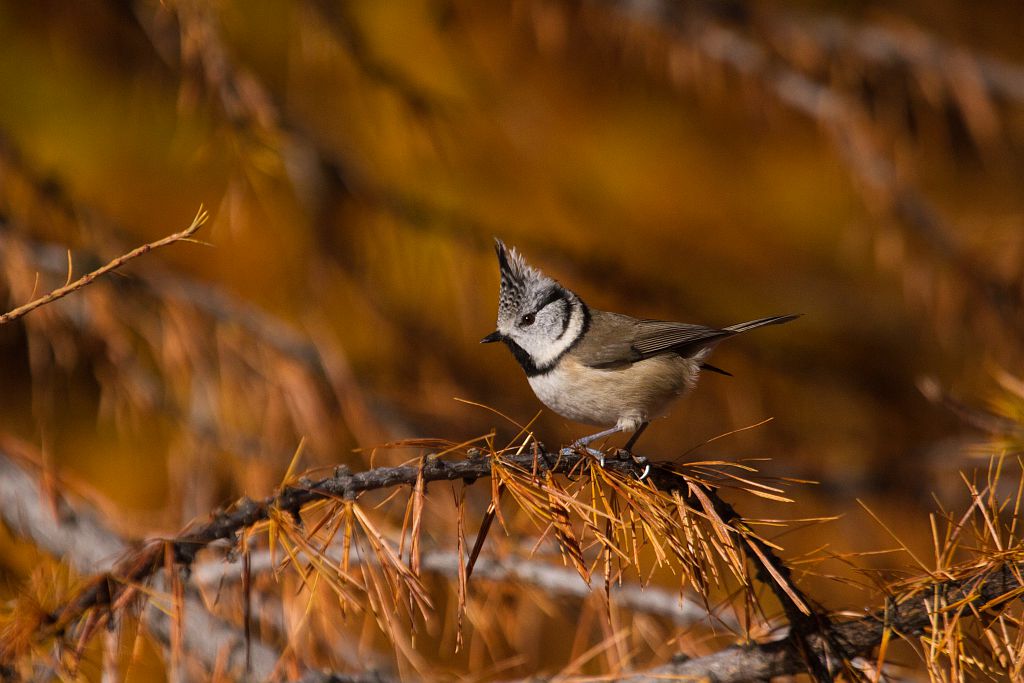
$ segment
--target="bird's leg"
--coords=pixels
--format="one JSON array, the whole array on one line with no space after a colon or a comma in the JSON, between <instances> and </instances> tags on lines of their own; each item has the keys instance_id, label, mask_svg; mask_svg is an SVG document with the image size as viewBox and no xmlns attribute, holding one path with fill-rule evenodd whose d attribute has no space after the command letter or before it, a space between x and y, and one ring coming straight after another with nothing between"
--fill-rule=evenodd
<instances>
[{"instance_id":1,"label":"bird's leg","mask_svg":"<svg viewBox=\"0 0 1024 683\"><path fill-rule=\"evenodd\" d=\"M597 459L600 465L604 468L605 462L604 453L594 448L590 448L589 444L595 441L615 434L625 430L619 425L579 439L573 443L571 449L583 448ZM650 473L651 467L646 458L636 457L631 452L632 447L650 423L645 421L641 423L627 442L624 449L635 464L644 467L643 473L638 477L642 482Z\"/></svg>"},{"instance_id":2,"label":"bird's leg","mask_svg":"<svg viewBox=\"0 0 1024 683\"><path fill-rule=\"evenodd\" d=\"M647 421L641 423L634 433L628 440L623 449L636 466L644 466L643 473L638 477L641 482L650 474L651 467L646 458L641 458L632 454L632 449L636 442L650 423Z\"/></svg>"},{"instance_id":3,"label":"bird's leg","mask_svg":"<svg viewBox=\"0 0 1024 683\"><path fill-rule=\"evenodd\" d=\"M633 434L625 444L624 450L632 455L632 448L636 442L648 426L649 422L646 421L641 423Z\"/></svg>"},{"instance_id":4,"label":"bird's leg","mask_svg":"<svg viewBox=\"0 0 1024 683\"><path fill-rule=\"evenodd\" d=\"M616 426L588 436L582 437L573 444L577 447L586 446L596 440L613 435L622 431L621 427Z\"/></svg>"},{"instance_id":5,"label":"bird's leg","mask_svg":"<svg viewBox=\"0 0 1024 683\"><path fill-rule=\"evenodd\" d=\"M590 454L594 456L602 467L604 466L604 453L596 449L589 447L589 444L597 440L613 435L623 430L620 427L616 426L588 436L582 437L572 444L572 449L583 448Z\"/></svg>"}]
</instances>

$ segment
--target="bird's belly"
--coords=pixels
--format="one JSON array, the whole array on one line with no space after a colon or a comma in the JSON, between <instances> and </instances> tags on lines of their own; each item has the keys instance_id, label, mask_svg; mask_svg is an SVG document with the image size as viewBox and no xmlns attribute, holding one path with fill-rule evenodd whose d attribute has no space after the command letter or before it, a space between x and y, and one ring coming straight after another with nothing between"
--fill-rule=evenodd
<instances>
[{"instance_id":1,"label":"bird's belly","mask_svg":"<svg viewBox=\"0 0 1024 683\"><path fill-rule=\"evenodd\" d=\"M530 385L539 399L558 414L575 421L603 426L620 425L635 429L639 424L662 414L672 400L693 386L700 369L696 361L671 354L667 354L632 363L605 369L587 367L570 358L565 359L549 372L529 378Z\"/></svg>"}]
</instances>

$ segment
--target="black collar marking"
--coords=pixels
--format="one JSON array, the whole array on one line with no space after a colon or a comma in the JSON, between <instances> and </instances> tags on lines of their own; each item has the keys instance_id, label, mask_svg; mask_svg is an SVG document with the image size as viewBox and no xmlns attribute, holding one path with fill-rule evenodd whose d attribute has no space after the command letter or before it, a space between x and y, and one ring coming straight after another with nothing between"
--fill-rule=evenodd
<instances>
[{"instance_id":1,"label":"black collar marking","mask_svg":"<svg viewBox=\"0 0 1024 683\"><path fill-rule=\"evenodd\" d=\"M533 361L529 353L508 336L502 336L502 340L510 350L529 378L542 373Z\"/></svg>"},{"instance_id":2,"label":"black collar marking","mask_svg":"<svg viewBox=\"0 0 1024 683\"><path fill-rule=\"evenodd\" d=\"M507 336L503 336L502 340L508 347L528 377L534 377L546 374L555 368L558 362L578 344L588 331L591 318L588 307L583 301L578 299L583 316L583 323L580 331L575 340L555 358L542 367L537 366L528 352ZM566 319L566 330L572 312L570 306L570 314Z\"/></svg>"}]
</instances>

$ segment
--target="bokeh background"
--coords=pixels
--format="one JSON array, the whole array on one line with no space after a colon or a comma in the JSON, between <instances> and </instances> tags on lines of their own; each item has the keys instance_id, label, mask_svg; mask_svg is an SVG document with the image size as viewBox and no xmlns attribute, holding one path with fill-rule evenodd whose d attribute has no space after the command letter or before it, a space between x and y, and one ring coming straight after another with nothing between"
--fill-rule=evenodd
<instances>
[{"instance_id":1,"label":"bokeh background","mask_svg":"<svg viewBox=\"0 0 1024 683\"><path fill-rule=\"evenodd\" d=\"M1024 9L1016 2L699 3L404 0L400 2L83 0L0 3L0 297L8 309L66 280L69 248L76 276L131 247L186 227L201 203L213 214L196 244L179 244L136 261L122 272L0 330L0 434L22 443L101 501L129 537L169 533L237 497L269 495L305 438L299 468L396 463L416 454L382 446L412 436L462 442L496 430L496 441L509 441L518 429L478 403L525 423L550 447L588 432L541 408L507 350L477 343L494 325L498 280L491 239L500 237L594 306L639 316L723 325L771 314L804 313L798 321L743 336L720 347L713 362L735 377L710 376L644 435L642 450L652 458L747 460L767 475L813 481L788 488L793 505L739 498L740 511L755 517L839 519L789 531L778 541L792 558L814 550L840 554L891 549L895 539L863 510L862 502L922 555L932 552L929 513L967 498L958 471L985 467L982 407L1019 376L1024 353L1024 74ZM7 535L0 558L1 592L14 595L39 556ZM802 578L810 592L834 609L866 604L862 591L816 575ZM519 674L566 660L568 649L539 654L511 636L474 662L492 662L503 652L531 651ZM886 553L857 559L861 568L905 568L908 558ZM836 561L821 573L855 577L860 572ZM438 520L437 544L451 548L450 528ZM560 606L552 619L573 621L573 606ZM479 510L490 494L482 487L470 504Z\"/></svg>"}]
</instances>

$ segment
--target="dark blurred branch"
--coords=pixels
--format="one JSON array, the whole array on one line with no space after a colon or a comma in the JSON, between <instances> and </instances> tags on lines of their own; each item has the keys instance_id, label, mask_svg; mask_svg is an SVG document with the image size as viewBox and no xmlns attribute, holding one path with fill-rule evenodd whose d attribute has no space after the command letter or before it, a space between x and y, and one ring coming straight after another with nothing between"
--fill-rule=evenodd
<instances>
[{"instance_id":1,"label":"dark blurred branch","mask_svg":"<svg viewBox=\"0 0 1024 683\"><path fill-rule=\"evenodd\" d=\"M525 557L516 556L507 558L481 557L476 564L473 574L474 578L487 581L516 583L532 587L549 595L584 599L605 588L602 577L593 577L590 584L586 583L575 569ZM731 613L711 614L691 596L681 597L679 593L653 586L643 586L637 583L615 584L610 594L613 603L620 608L665 618L680 626L688 626L700 622L718 623L729 629L738 630L740 625ZM228 565L221 562L204 562L195 566L192 575L193 580L202 585L215 586L227 581L239 581L243 570L240 562ZM422 552L420 567L423 571L456 578L460 567L458 552L438 549ZM251 571L255 574L273 570L275 566L273 554L265 550L253 552L251 556ZM350 551L352 564L375 560L355 548ZM338 546L324 551L328 557L337 560L340 555Z\"/></svg>"},{"instance_id":2,"label":"dark blurred branch","mask_svg":"<svg viewBox=\"0 0 1024 683\"><path fill-rule=\"evenodd\" d=\"M438 106L433 97L393 66L382 61L373 54L362 31L352 16L348 3L336 2L329 0L307 0L307 4L311 6L324 21L333 34L347 50L355 63L364 74L372 80L396 93L414 115L421 118L438 113Z\"/></svg>"},{"instance_id":3,"label":"dark blurred branch","mask_svg":"<svg viewBox=\"0 0 1024 683\"><path fill-rule=\"evenodd\" d=\"M985 617L979 610L982 606L993 609L1003 602L1016 599L1022 586L1021 577L1024 564L1001 565L969 580L958 579L943 581L891 600L889 606L864 617L836 624L831 629L832 637L842 644L850 656L870 658L887 632L906 638L928 633L936 616L942 612ZM640 675L620 678L633 683L663 681L667 676L711 680L717 683L739 683L755 680L768 680L774 677L794 675L806 672L806 665L795 647L791 635L781 640L749 646L737 645L704 657L675 662ZM820 637L812 637L812 648L820 658L826 651ZM838 672L837 662L831 662L832 671Z\"/></svg>"},{"instance_id":4,"label":"dark blurred branch","mask_svg":"<svg viewBox=\"0 0 1024 683\"><path fill-rule=\"evenodd\" d=\"M251 122L261 121L266 135L277 141L283 159L309 161L304 177L315 174L320 180L305 184L323 188L326 195L342 190L414 228L435 234L439 232L473 248L490 251L492 235L509 233L512 227L483 221L479 217L399 188L375 182L360 166L358 160L341 154L285 109L271 90L232 56L221 35L215 8L195 5L194 0L184 0L177 5L166 5L161 11L176 17L181 26L179 51L160 51L158 45L172 43L171 22L152 20L153 4L136 0L135 13L158 54L181 52L189 34L202 35L203 41L190 48L195 57L168 65L187 71L207 82L206 89L227 113L248 104L254 109L238 119L251 128ZM371 80L390 89L422 120L442 114L444 106L416 83L372 53L361 30L345 4L328 0L307 0L363 72ZM691 292L680 290L677 280L646 271L642 277L629 273L613 255L576 254L572 262L564 265L611 289L629 291L635 296L670 297L693 297ZM386 308L374 287L365 286L366 299L402 330L404 336L417 337L426 332L406 317ZM472 376L476 369L457 362L457 354L442 345L429 351L450 367L458 367L460 375L478 383L487 375ZM330 232L323 241L329 244L345 226L329 224L323 227ZM255 94L248 101L232 95L242 88ZM350 271L354 270L344 254L338 254L338 262ZM323 196L323 202L337 201L338 197ZM699 300L689 301L689 308L699 307Z\"/></svg>"},{"instance_id":5,"label":"dark blurred branch","mask_svg":"<svg viewBox=\"0 0 1024 683\"><path fill-rule=\"evenodd\" d=\"M857 25L837 16L814 17L773 14L769 24L774 29L770 36L776 49L784 53L798 43L805 44L809 40L831 61L848 60L851 55L864 62L878 66L904 69L911 77L926 73L945 82L953 100L957 79L969 72L991 98L1017 104L1024 104L1024 69L1016 64L990 57L977 55L965 48L953 45L916 27L902 26L897 30L875 25Z\"/></svg>"},{"instance_id":6,"label":"dark blurred branch","mask_svg":"<svg viewBox=\"0 0 1024 683\"><path fill-rule=\"evenodd\" d=\"M783 105L810 118L822 126L845 162L858 187L871 203L880 205L940 258L954 268L969 285L986 300L1011 332L1020 340L1024 340L1024 295L1019 289L993 279L986 268L962 248L953 236L957 231L913 184L899 175L895 165L876 141L870 120L859 102L797 71L771 55L766 49L732 29L706 21L679 10L677 6L663 1L640 3L609 0L603 3L631 21L653 27L665 33L682 48L696 51L705 58L728 67L742 76L760 84Z\"/></svg>"},{"instance_id":7,"label":"dark blurred branch","mask_svg":"<svg viewBox=\"0 0 1024 683\"><path fill-rule=\"evenodd\" d=\"M945 389L934 378L921 378L918 383L918 387L925 398L932 402L942 406L954 414L961 420L977 429L990 435L1024 437L1024 424L1012 418L998 414L986 408L968 404Z\"/></svg>"},{"instance_id":8,"label":"dark blurred branch","mask_svg":"<svg viewBox=\"0 0 1024 683\"><path fill-rule=\"evenodd\" d=\"M330 671L315 671L307 674L297 681L297 683L390 683L400 680L375 672L356 674L341 673Z\"/></svg>"},{"instance_id":9,"label":"dark blurred branch","mask_svg":"<svg viewBox=\"0 0 1024 683\"><path fill-rule=\"evenodd\" d=\"M309 128L289 118L275 95L256 75L237 60L223 40L217 7L207 2L187 0L155 4L141 0L131 2L137 24L163 62L183 76L183 97L194 105L204 93L248 144L239 145L243 150L253 143L262 150L269 148L279 154L299 198L315 221L326 221L337 203L349 195L352 185L366 183L364 175L352 159L328 148Z\"/></svg>"},{"instance_id":10,"label":"dark blurred branch","mask_svg":"<svg viewBox=\"0 0 1024 683\"><path fill-rule=\"evenodd\" d=\"M211 92L213 101L218 102L228 120L236 126L257 134L276 134L282 126L281 113L269 92L251 72L239 66L222 41L216 7L200 0L177 0L165 6L178 17L180 36L180 52L181 66L186 74L196 74L195 84L204 86ZM150 6L140 11L153 11Z\"/></svg>"},{"instance_id":11,"label":"dark blurred branch","mask_svg":"<svg viewBox=\"0 0 1024 683\"><path fill-rule=\"evenodd\" d=\"M98 278L119 268L130 261L152 251L176 242L188 240L208 219L208 213L201 207L190 226L186 229L150 243L137 247L78 279L54 290L47 294L14 309L7 313L0 315L0 325L13 321L42 306L49 304L90 284ZM72 260L68 255L68 278L70 281Z\"/></svg>"}]
</instances>

